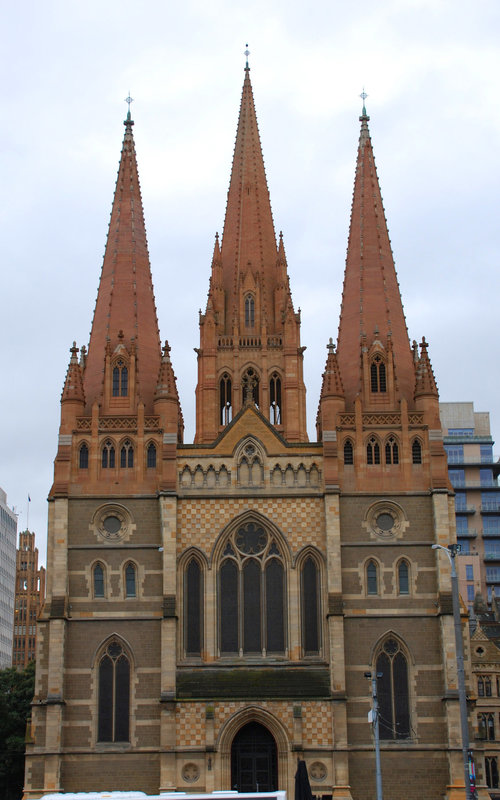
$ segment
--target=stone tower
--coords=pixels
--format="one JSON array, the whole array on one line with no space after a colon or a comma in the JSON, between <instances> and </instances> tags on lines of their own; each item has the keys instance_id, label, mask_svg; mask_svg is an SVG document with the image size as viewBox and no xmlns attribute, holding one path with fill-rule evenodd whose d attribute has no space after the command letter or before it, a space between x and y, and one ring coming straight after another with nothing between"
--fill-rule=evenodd
<instances>
[{"instance_id":1,"label":"stone tower","mask_svg":"<svg viewBox=\"0 0 500 800\"><path fill-rule=\"evenodd\" d=\"M276 241L248 67L245 74L222 241L216 237L206 311L200 317L195 442L184 444L182 416L168 346L160 347L132 131L128 115L107 244L88 352L73 347L62 398L60 436L50 500L47 602L40 624L32 743L28 746L25 798L51 790L140 789L144 791L293 790L297 756L306 760L314 794L348 800L374 797L374 760L371 733L366 720L371 694L365 671L379 671L384 788L393 799L420 799L424 783L429 797L460 796L461 766L450 578L430 546L454 540L454 515L439 420L438 395L425 340L410 347L374 162L367 115L363 108L337 349L330 340L317 418L318 441L307 441L299 316L293 308L282 236Z\"/></svg>"}]
</instances>

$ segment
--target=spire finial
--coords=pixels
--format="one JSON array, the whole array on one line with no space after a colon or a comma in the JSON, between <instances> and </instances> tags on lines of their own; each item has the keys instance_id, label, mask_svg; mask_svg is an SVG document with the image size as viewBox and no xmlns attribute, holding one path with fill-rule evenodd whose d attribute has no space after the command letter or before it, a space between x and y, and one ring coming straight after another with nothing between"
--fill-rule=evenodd
<instances>
[{"instance_id":1,"label":"spire finial","mask_svg":"<svg viewBox=\"0 0 500 800\"><path fill-rule=\"evenodd\" d=\"M359 95L363 102L362 112L362 116L365 117L367 116L365 104L365 101L368 96L368 95L365 91L364 86L362 92L360 95Z\"/></svg>"},{"instance_id":2,"label":"spire finial","mask_svg":"<svg viewBox=\"0 0 500 800\"><path fill-rule=\"evenodd\" d=\"M331 338L330 336L327 348L329 354L334 354L335 352L335 345L333 342L332 336Z\"/></svg>"},{"instance_id":3,"label":"spire finial","mask_svg":"<svg viewBox=\"0 0 500 800\"><path fill-rule=\"evenodd\" d=\"M248 70L249 70L248 56L250 55L250 52L248 48L248 43L245 44L246 48L244 52L245 58L246 56L246 62L245 69Z\"/></svg>"},{"instance_id":4,"label":"spire finial","mask_svg":"<svg viewBox=\"0 0 500 800\"><path fill-rule=\"evenodd\" d=\"M128 104L128 108L126 120L124 124L133 124L131 117L130 106L133 101L133 99L130 95L130 90L127 98L125 98L125 102Z\"/></svg>"}]
</instances>

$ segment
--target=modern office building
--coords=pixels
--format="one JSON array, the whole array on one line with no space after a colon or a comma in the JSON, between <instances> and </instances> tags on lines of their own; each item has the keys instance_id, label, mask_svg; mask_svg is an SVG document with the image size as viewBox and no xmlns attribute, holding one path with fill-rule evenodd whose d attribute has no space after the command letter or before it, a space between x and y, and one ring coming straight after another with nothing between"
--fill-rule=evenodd
<instances>
[{"instance_id":1,"label":"modern office building","mask_svg":"<svg viewBox=\"0 0 500 800\"><path fill-rule=\"evenodd\" d=\"M35 546L35 533L27 530L19 533L19 545L16 557L16 576L12 665L20 669L24 668L36 655L36 626L37 618L45 597L45 567L38 567L38 550Z\"/></svg>"},{"instance_id":2,"label":"modern office building","mask_svg":"<svg viewBox=\"0 0 500 800\"><path fill-rule=\"evenodd\" d=\"M7 506L7 496L4 490L0 488L0 668L11 667L12 659L13 627L16 563L17 516L13 510Z\"/></svg>"},{"instance_id":3,"label":"modern office building","mask_svg":"<svg viewBox=\"0 0 500 800\"><path fill-rule=\"evenodd\" d=\"M493 590L500 597L500 486L498 482L500 471L499 457L493 454L493 441L490 429L489 412L475 412L473 402L440 403L440 415L443 428L445 449L447 453L449 479L455 491L455 504L457 540L462 546L461 557L457 560L461 594L468 608L472 610L475 595L479 591L490 604Z\"/></svg>"},{"instance_id":4,"label":"modern office building","mask_svg":"<svg viewBox=\"0 0 500 800\"><path fill-rule=\"evenodd\" d=\"M308 441L300 314L292 299L283 236L276 237L248 67L245 73L222 240L216 237L208 278L208 302L200 317L195 442L184 444L181 408L168 344L160 344L131 117L127 117L109 231L88 349L73 347L61 401L61 420L49 508L46 603L39 619L32 743L27 744L25 798L53 791L140 789L144 791L285 790L292 796L298 756L306 759L314 793L330 800L361 800L375 795L373 734L366 718L371 705L371 683L365 673L378 672L384 786L391 800L418 800L422 797L462 798L464 792L449 563L432 544L448 544L455 534L454 511L439 417L438 394L426 343L410 345L375 165L366 109L362 113L337 348L330 340L319 402L316 441Z\"/></svg>"}]
</instances>

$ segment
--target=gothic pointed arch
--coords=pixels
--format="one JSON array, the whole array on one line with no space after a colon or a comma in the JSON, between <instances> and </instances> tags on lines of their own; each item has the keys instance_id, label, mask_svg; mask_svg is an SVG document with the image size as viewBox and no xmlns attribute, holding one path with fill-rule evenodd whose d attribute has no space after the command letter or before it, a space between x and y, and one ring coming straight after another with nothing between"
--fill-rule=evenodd
<instances>
[{"instance_id":1,"label":"gothic pointed arch","mask_svg":"<svg viewBox=\"0 0 500 800\"><path fill-rule=\"evenodd\" d=\"M315 548L308 546L301 551L296 560L296 565L300 578L300 618L302 655L306 657L317 656L321 653L323 640L322 621L322 558Z\"/></svg>"},{"instance_id":2,"label":"gothic pointed arch","mask_svg":"<svg viewBox=\"0 0 500 800\"><path fill-rule=\"evenodd\" d=\"M233 417L233 405L232 382L231 373L225 368L219 378L219 424L225 426L231 422Z\"/></svg>"},{"instance_id":3,"label":"gothic pointed arch","mask_svg":"<svg viewBox=\"0 0 500 800\"><path fill-rule=\"evenodd\" d=\"M188 658L193 657L201 657L204 639L204 598L205 576L207 564L205 556L199 548L191 548L184 553L179 561L180 588L182 600L183 615L182 626L182 638L184 655Z\"/></svg>"},{"instance_id":4,"label":"gothic pointed arch","mask_svg":"<svg viewBox=\"0 0 500 800\"><path fill-rule=\"evenodd\" d=\"M422 464L422 445L421 440L416 436L412 441L411 445L412 455L412 464Z\"/></svg>"},{"instance_id":5,"label":"gothic pointed arch","mask_svg":"<svg viewBox=\"0 0 500 800\"><path fill-rule=\"evenodd\" d=\"M249 365L243 371L241 377L242 397L241 399L243 408L246 405L252 404L259 407L260 403L260 376L257 368L252 365Z\"/></svg>"},{"instance_id":6,"label":"gothic pointed arch","mask_svg":"<svg viewBox=\"0 0 500 800\"><path fill-rule=\"evenodd\" d=\"M379 733L382 740L399 740L411 738L412 733L410 695L410 672L411 662L408 649L404 642L398 635L391 631L382 636L375 646L372 656L372 668L381 675L377 679L377 683L379 707Z\"/></svg>"},{"instance_id":7,"label":"gothic pointed arch","mask_svg":"<svg viewBox=\"0 0 500 800\"><path fill-rule=\"evenodd\" d=\"M146 457L146 469L152 469L156 468L157 464L157 444L153 441L149 441L146 445L145 451Z\"/></svg>"},{"instance_id":8,"label":"gothic pointed arch","mask_svg":"<svg viewBox=\"0 0 500 800\"><path fill-rule=\"evenodd\" d=\"M261 444L255 437L249 436L240 442L236 449L235 456L238 485L251 487L260 486L264 483L264 467L266 455L264 447Z\"/></svg>"},{"instance_id":9,"label":"gothic pointed arch","mask_svg":"<svg viewBox=\"0 0 500 800\"><path fill-rule=\"evenodd\" d=\"M396 436L391 433L385 440L384 447L385 465L398 465L400 460L400 453L398 440Z\"/></svg>"},{"instance_id":10,"label":"gothic pointed arch","mask_svg":"<svg viewBox=\"0 0 500 800\"><path fill-rule=\"evenodd\" d=\"M344 466L354 466L354 447L353 442L351 438L346 438L344 442L343 449L343 454Z\"/></svg>"},{"instance_id":11,"label":"gothic pointed arch","mask_svg":"<svg viewBox=\"0 0 500 800\"><path fill-rule=\"evenodd\" d=\"M288 647L287 607L289 554L281 536L276 535L275 529L268 522L252 512L246 512L228 526L223 536L219 537L215 566L217 571L218 651L221 657L251 655L264 658L273 654L286 654Z\"/></svg>"},{"instance_id":12,"label":"gothic pointed arch","mask_svg":"<svg viewBox=\"0 0 500 800\"><path fill-rule=\"evenodd\" d=\"M78 451L78 465L80 469L88 469L89 465L89 448L88 443L84 441L80 445Z\"/></svg>"},{"instance_id":13,"label":"gothic pointed arch","mask_svg":"<svg viewBox=\"0 0 500 800\"><path fill-rule=\"evenodd\" d=\"M254 722L260 724L270 732L276 742L277 750L278 787L287 786L288 760L291 750L292 738L290 733L282 722L272 713L268 710L255 705L248 705L243 709L231 714L221 727L216 742L216 748L221 754L221 764L222 768L221 785L225 787L230 787L231 771L231 749L235 737L244 726Z\"/></svg>"},{"instance_id":14,"label":"gothic pointed arch","mask_svg":"<svg viewBox=\"0 0 500 800\"><path fill-rule=\"evenodd\" d=\"M132 661L130 648L121 637L113 634L102 644L98 651L94 662L97 676L96 721L96 741L104 743L123 743L131 741L131 726L132 716L131 711Z\"/></svg>"},{"instance_id":15,"label":"gothic pointed arch","mask_svg":"<svg viewBox=\"0 0 500 800\"><path fill-rule=\"evenodd\" d=\"M116 353L111 362L112 378L112 397L127 397L129 393L129 367L128 358L124 347L122 347L118 353Z\"/></svg>"},{"instance_id":16,"label":"gothic pointed arch","mask_svg":"<svg viewBox=\"0 0 500 800\"><path fill-rule=\"evenodd\" d=\"M380 442L378 438L375 434L370 434L366 441L366 463L369 465L381 465L381 447Z\"/></svg>"}]
</instances>

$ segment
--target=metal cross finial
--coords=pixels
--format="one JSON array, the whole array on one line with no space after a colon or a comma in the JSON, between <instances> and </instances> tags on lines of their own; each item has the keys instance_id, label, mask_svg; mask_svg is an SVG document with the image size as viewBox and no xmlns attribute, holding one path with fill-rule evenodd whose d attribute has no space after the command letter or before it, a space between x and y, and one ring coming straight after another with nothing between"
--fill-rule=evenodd
<instances>
[{"instance_id":1,"label":"metal cross finial","mask_svg":"<svg viewBox=\"0 0 500 800\"><path fill-rule=\"evenodd\" d=\"M246 51L245 49L244 54L246 57L246 67L248 70L249 66L248 61L248 56L250 55L250 51L248 49L248 43L246 43Z\"/></svg>"},{"instance_id":2,"label":"metal cross finial","mask_svg":"<svg viewBox=\"0 0 500 800\"><path fill-rule=\"evenodd\" d=\"M363 108L362 112L366 117L366 114L365 101L368 96L363 87L363 90L361 94L359 95L360 97L363 101Z\"/></svg>"},{"instance_id":3,"label":"metal cross finial","mask_svg":"<svg viewBox=\"0 0 500 800\"><path fill-rule=\"evenodd\" d=\"M131 115L130 108L131 102L133 102L133 98L131 98L130 94L130 90L127 98L125 98L125 103L126 101L128 105L127 120L129 120L131 119Z\"/></svg>"}]
</instances>

